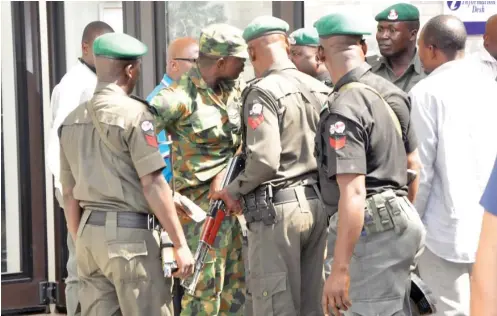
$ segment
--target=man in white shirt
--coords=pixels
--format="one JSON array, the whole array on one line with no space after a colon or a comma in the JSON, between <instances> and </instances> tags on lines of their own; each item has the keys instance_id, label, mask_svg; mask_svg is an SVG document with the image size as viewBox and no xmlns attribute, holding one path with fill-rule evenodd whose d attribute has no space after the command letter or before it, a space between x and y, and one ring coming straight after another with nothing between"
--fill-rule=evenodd
<instances>
[{"instance_id":1,"label":"man in white shirt","mask_svg":"<svg viewBox=\"0 0 497 316\"><path fill-rule=\"evenodd\" d=\"M484 49L480 52L474 53L470 58L474 59L481 67L483 73L488 74L497 81L497 14L490 17L487 21L483 38L483 43Z\"/></svg>"},{"instance_id":2,"label":"man in white shirt","mask_svg":"<svg viewBox=\"0 0 497 316\"><path fill-rule=\"evenodd\" d=\"M81 43L82 51L82 55L77 64L69 70L55 87L53 91L51 100L53 124L50 136L49 144L47 150L47 164L54 177L54 184L56 197L62 209L64 205L61 192L62 190L59 180L60 170L59 166L60 152L59 138L57 132L57 130L65 119L78 105L91 99L97 82L95 71L93 52L93 42L95 38L105 33L114 32L112 28L104 22L100 21L95 21L88 24L84 29ZM67 241L69 256L67 264L68 276L66 280L66 290L65 288L67 315L71 316L77 315L78 297L78 275L75 254L74 244L70 234L68 234Z\"/></svg>"},{"instance_id":3,"label":"man in white shirt","mask_svg":"<svg viewBox=\"0 0 497 316\"><path fill-rule=\"evenodd\" d=\"M415 206L421 215L427 231L426 240L426 248L419 261L419 273L438 299L436 315L469 315L470 287L470 279L479 237L483 212L479 202L489 176L497 151L495 119L497 115L496 97L497 83L489 77L481 76L481 70L474 66L474 62L464 59L466 36L464 24L454 16L443 15L432 18L425 26L419 39L419 55L425 70L429 75L415 86L409 93L412 103L412 119L419 141L418 149L423 166L420 176L420 184ZM470 78L461 85L461 78Z\"/></svg>"}]
</instances>

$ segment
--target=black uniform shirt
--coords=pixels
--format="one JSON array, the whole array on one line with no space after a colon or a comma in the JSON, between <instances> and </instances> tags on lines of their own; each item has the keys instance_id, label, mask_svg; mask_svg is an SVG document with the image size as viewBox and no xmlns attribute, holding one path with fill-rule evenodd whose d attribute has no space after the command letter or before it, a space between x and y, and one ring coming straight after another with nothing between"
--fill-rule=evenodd
<instances>
[{"instance_id":1,"label":"black uniform shirt","mask_svg":"<svg viewBox=\"0 0 497 316\"><path fill-rule=\"evenodd\" d=\"M410 114L411 110L411 104L406 93L396 86L396 85L380 76L373 73L369 64L365 63L359 67L351 71L350 75L353 81L358 81L370 86L380 93L384 99L389 104L396 115L400 123L406 152L411 154L417 147L418 141L413 127L412 127Z\"/></svg>"},{"instance_id":2,"label":"black uniform shirt","mask_svg":"<svg viewBox=\"0 0 497 316\"><path fill-rule=\"evenodd\" d=\"M329 212L334 213L338 205L339 189L336 180L336 175L343 174L362 174L366 176L366 185L367 197L392 189L400 196L407 196L407 156L403 141L396 131L394 123L384 103L374 92L361 88L353 88L330 96L327 107L321 113L318 131L316 135L316 144L321 191L327 208L331 208ZM335 91L339 91L342 86L351 82L358 81L365 76L374 76L371 80L377 80L375 75L363 66L353 70L340 79L335 86ZM407 117L410 113L406 108Z\"/></svg>"}]
</instances>

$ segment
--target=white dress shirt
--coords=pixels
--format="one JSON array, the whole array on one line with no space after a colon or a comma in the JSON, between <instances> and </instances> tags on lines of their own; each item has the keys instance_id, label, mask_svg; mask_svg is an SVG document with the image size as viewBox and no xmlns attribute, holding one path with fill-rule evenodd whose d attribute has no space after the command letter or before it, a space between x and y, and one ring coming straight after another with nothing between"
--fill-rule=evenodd
<instances>
[{"instance_id":1,"label":"white dress shirt","mask_svg":"<svg viewBox=\"0 0 497 316\"><path fill-rule=\"evenodd\" d=\"M412 119L419 141L418 147L423 167L420 176L420 185L415 205L427 229L426 244L430 251L442 258L454 262L467 263L474 262L480 232L483 210L479 202L490 174L497 151L497 83L488 76L481 76L481 71L470 58L445 63L416 85L409 93L412 103Z\"/></svg>"},{"instance_id":2,"label":"white dress shirt","mask_svg":"<svg viewBox=\"0 0 497 316\"><path fill-rule=\"evenodd\" d=\"M49 137L49 143L46 154L47 166L54 176L54 186L61 194L62 188L59 180L60 170L60 145L57 131L67 116L79 105L91 99L93 95L97 82L96 74L87 66L80 61L65 74L58 85L56 85L52 93L51 101L53 122Z\"/></svg>"},{"instance_id":3,"label":"white dress shirt","mask_svg":"<svg viewBox=\"0 0 497 316\"><path fill-rule=\"evenodd\" d=\"M497 80L497 60L492 56L490 54L487 50L483 48L481 51L474 53L467 57L471 59L472 59L478 63L483 73L487 73L495 80Z\"/></svg>"}]
</instances>

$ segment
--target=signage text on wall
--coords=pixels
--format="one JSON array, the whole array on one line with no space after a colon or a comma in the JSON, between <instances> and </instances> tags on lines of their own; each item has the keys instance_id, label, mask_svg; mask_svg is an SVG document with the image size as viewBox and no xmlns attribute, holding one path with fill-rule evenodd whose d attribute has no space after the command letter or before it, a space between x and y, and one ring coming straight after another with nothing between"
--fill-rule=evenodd
<instances>
[{"instance_id":1,"label":"signage text on wall","mask_svg":"<svg viewBox=\"0 0 497 316\"><path fill-rule=\"evenodd\" d=\"M476 35L483 34L485 29L485 24L489 17L497 13L497 1L446 1L444 8L444 14L450 14L458 17L464 22L468 35Z\"/></svg>"}]
</instances>

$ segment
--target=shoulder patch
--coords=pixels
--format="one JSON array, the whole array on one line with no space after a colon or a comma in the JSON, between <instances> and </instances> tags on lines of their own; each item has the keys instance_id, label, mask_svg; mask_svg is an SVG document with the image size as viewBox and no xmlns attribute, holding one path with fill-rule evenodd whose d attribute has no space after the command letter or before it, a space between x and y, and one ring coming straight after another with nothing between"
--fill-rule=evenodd
<instances>
[{"instance_id":1,"label":"shoulder patch","mask_svg":"<svg viewBox=\"0 0 497 316\"><path fill-rule=\"evenodd\" d=\"M336 150L339 150L343 148L346 144L346 136L344 132L346 128L346 126L344 122L340 121L335 121L337 122L332 122L329 129L329 143L332 148Z\"/></svg>"},{"instance_id":2,"label":"shoulder patch","mask_svg":"<svg viewBox=\"0 0 497 316\"><path fill-rule=\"evenodd\" d=\"M263 108L262 104L261 104L256 101L255 100L249 112L249 116L247 119L248 125L254 130L264 121Z\"/></svg>"}]
</instances>

